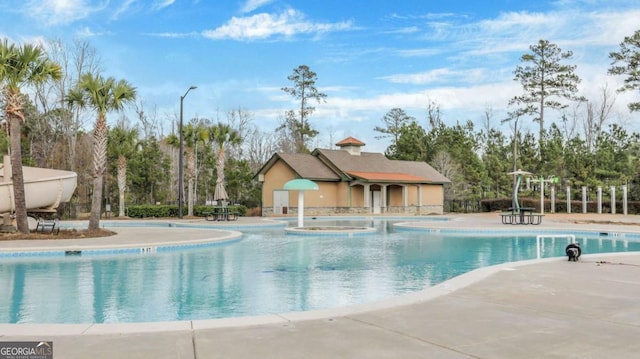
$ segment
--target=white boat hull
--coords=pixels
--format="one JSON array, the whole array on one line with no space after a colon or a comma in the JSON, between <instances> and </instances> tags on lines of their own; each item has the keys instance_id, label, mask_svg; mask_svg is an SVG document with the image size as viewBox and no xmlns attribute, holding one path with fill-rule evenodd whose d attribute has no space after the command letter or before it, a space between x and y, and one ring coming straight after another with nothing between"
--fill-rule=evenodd
<instances>
[{"instance_id":1,"label":"white boat hull","mask_svg":"<svg viewBox=\"0 0 640 359\"><path fill-rule=\"evenodd\" d=\"M57 208L60 203L69 201L75 190L77 183L77 176L76 172L34 167L23 166L23 170L25 189L26 204L27 210L53 210ZM4 213L11 212L15 210L13 183L3 175L0 179L0 213Z\"/></svg>"}]
</instances>

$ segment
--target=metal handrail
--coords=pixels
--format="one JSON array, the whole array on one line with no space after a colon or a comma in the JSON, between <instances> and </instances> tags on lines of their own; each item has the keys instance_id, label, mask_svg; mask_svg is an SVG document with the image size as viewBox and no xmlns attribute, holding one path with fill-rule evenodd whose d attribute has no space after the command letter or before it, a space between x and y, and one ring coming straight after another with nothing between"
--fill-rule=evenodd
<instances>
[{"instance_id":1,"label":"metal handrail","mask_svg":"<svg viewBox=\"0 0 640 359\"><path fill-rule=\"evenodd\" d=\"M576 242L575 237L575 235L571 234L563 234L549 235L541 234L536 236L536 240L537 260L541 259L541 254L542 240L545 238L552 238L550 239L559 238L566 238L570 240L571 240L571 244Z\"/></svg>"}]
</instances>

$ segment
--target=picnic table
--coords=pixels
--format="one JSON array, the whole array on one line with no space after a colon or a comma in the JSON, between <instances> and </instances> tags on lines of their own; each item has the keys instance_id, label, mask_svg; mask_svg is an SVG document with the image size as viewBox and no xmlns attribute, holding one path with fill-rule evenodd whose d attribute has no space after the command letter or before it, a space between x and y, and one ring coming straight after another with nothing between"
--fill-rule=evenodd
<instances>
[{"instance_id":1,"label":"picnic table","mask_svg":"<svg viewBox=\"0 0 640 359\"><path fill-rule=\"evenodd\" d=\"M211 212L204 213L206 221L233 221L237 220L239 216L239 212L230 210L229 207L223 206L214 206Z\"/></svg>"},{"instance_id":2,"label":"picnic table","mask_svg":"<svg viewBox=\"0 0 640 359\"><path fill-rule=\"evenodd\" d=\"M539 213L535 213L535 207L521 207L519 208L509 208L507 212L501 213L502 223L505 224L521 224L526 225L528 224L537 225L541 224L544 214Z\"/></svg>"}]
</instances>

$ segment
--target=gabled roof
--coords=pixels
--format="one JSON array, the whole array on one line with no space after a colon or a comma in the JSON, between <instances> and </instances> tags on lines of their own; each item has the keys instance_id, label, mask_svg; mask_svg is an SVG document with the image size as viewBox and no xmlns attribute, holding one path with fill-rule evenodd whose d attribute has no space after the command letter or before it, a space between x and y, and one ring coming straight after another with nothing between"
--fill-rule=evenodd
<instances>
[{"instance_id":1,"label":"gabled roof","mask_svg":"<svg viewBox=\"0 0 640 359\"><path fill-rule=\"evenodd\" d=\"M394 160L389 159L381 153L361 152L355 155L343 150L316 149L310 154L293 154L277 153L258 171L257 175L266 173L277 161L281 160L296 173L298 177L311 180L330 181L348 181L356 179L362 182L426 183L441 184L451 182L448 179L425 162L421 162ZM337 144L357 146L365 144L351 136Z\"/></svg>"},{"instance_id":2,"label":"gabled roof","mask_svg":"<svg viewBox=\"0 0 640 359\"><path fill-rule=\"evenodd\" d=\"M312 155L317 155L324 163L328 162L347 175L353 172L372 173L384 173L388 177L400 174L406 176L407 182L434 183L449 183L449 180L425 162L393 160L389 159L381 153L363 152L358 156L354 156L343 150L337 150L317 149L313 151ZM402 181L398 177L398 182L406 182ZM416 180L419 178L423 180ZM407 179L414 178L411 180Z\"/></svg>"},{"instance_id":3,"label":"gabled roof","mask_svg":"<svg viewBox=\"0 0 640 359\"><path fill-rule=\"evenodd\" d=\"M312 155L318 155L322 159L326 159L338 168L341 172L353 171L376 172L387 172L386 165L388 160L382 153L363 152L359 155L355 156L344 150L315 149L312 153Z\"/></svg>"},{"instance_id":4,"label":"gabled roof","mask_svg":"<svg viewBox=\"0 0 640 359\"><path fill-rule=\"evenodd\" d=\"M275 153L263 167L259 170L257 174L264 174L279 160L281 160L288 166L301 178L313 180L321 180L338 181L341 179L339 175L334 172L328 167L323 164L317 157L309 154L295 154Z\"/></svg>"},{"instance_id":5,"label":"gabled roof","mask_svg":"<svg viewBox=\"0 0 640 359\"><path fill-rule=\"evenodd\" d=\"M422 176L428 178L431 182L436 183L450 183L451 181L427 163L426 162L412 161L397 160L393 160L396 166L400 168L404 168L403 172L408 173L414 174L418 176Z\"/></svg>"},{"instance_id":6,"label":"gabled roof","mask_svg":"<svg viewBox=\"0 0 640 359\"><path fill-rule=\"evenodd\" d=\"M370 172L355 172L351 171L347 173L352 177L369 182L409 182L418 183L431 182L425 178L403 173L392 173Z\"/></svg>"}]
</instances>

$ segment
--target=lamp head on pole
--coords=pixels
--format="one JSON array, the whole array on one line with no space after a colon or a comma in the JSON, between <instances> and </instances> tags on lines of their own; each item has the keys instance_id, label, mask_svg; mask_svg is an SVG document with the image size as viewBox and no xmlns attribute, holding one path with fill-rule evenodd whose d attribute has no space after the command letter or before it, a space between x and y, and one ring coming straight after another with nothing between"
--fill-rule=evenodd
<instances>
[{"instance_id":1,"label":"lamp head on pole","mask_svg":"<svg viewBox=\"0 0 640 359\"><path fill-rule=\"evenodd\" d=\"M181 96L181 100L183 100L191 90L193 90L197 89L197 86L193 86L193 85L189 87L183 96Z\"/></svg>"}]
</instances>

